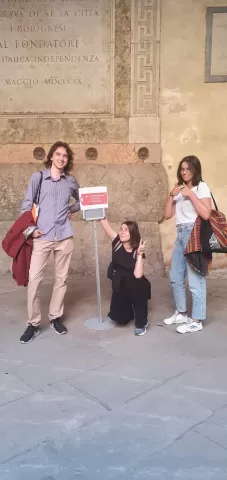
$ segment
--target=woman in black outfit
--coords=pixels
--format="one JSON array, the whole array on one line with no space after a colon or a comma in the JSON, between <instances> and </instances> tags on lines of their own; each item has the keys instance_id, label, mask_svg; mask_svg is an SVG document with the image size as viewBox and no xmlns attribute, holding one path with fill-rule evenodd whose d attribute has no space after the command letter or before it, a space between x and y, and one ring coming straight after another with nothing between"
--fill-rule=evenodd
<instances>
[{"instance_id":1,"label":"woman in black outfit","mask_svg":"<svg viewBox=\"0 0 227 480\"><path fill-rule=\"evenodd\" d=\"M109 317L119 325L125 325L135 317L135 325L134 334L139 336L146 334L148 309L147 303L149 298L151 298L151 286L149 281L144 275L144 252L146 243L141 240L139 229L137 223L133 221L127 221L121 224L119 235L114 231L106 218L100 221L100 222L107 235L112 241L112 290L112 294Z\"/></svg>"}]
</instances>

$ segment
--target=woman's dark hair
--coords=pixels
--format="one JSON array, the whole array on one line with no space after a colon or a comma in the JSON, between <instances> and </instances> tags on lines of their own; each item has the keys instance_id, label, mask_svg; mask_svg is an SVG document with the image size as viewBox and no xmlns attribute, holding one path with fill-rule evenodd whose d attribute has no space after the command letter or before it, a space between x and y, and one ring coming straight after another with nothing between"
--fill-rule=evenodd
<instances>
[{"instance_id":1,"label":"woman's dark hair","mask_svg":"<svg viewBox=\"0 0 227 480\"><path fill-rule=\"evenodd\" d=\"M73 152L67 143L60 141L58 141L52 145L47 155L47 157L44 163L45 167L47 168L51 168L52 162L52 157L55 152L57 149L57 148L61 147L65 148L66 151L68 156L68 160L67 164L64 169L64 173L67 174L73 169L73 164L74 154Z\"/></svg>"},{"instance_id":2,"label":"woman's dark hair","mask_svg":"<svg viewBox=\"0 0 227 480\"><path fill-rule=\"evenodd\" d=\"M184 157L179 164L177 172L178 185L182 185L184 182L181 173L182 164L185 162L189 165L188 166L189 169L193 175L192 180L192 185L194 186L198 185L201 180L202 182L202 172L200 160L195 156L194 155L190 155L185 157Z\"/></svg>"},{"instance_id":3,"label":"woman's dark hair","mask_svg":"<svg viewBox=\"0 0 227 480\"><path fill-rule=\"evenodd\" d=\"M130 244L133 249L138 249L141 238L138 225L137 222L133 221L126 221L122 223L122 225L126 225L128 228L130 236Z\"/></svg>"}]
</instances>

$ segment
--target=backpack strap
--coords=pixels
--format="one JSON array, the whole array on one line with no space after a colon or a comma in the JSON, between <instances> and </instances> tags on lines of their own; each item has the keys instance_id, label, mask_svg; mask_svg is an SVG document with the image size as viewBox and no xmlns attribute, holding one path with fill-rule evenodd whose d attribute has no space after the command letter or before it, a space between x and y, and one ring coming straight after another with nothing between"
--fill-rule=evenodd
<instances>
[{"instance_id":1,"label":"backpack strap","mask_svg":"<svg viewBox=\"0 0 227 480\"><path fill-rule=\"evenodd\" d=\"M43 173L41 170L40 174L40 178L36 194L34 201L34 203L38 205L39 204L40 196L41 188L43 177Z\"/></svg>"}]
</instances>

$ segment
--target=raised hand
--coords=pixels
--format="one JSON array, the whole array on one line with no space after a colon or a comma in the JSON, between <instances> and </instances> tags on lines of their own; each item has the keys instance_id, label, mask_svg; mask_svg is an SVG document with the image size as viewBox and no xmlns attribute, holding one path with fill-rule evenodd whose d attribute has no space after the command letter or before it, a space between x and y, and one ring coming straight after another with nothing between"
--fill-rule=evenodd
<instances>
[{"instance_id":1,"label":"raised hand","mask_svg":"<svg viewBox=\"0 0 227 480\"><path fill-rule=\"evenodd\" d=\"M171 191L170 194L172 197L176 196L181 192L182 186L178 186L176 183L174 187Z\"/></svg>"},{"instance_id":2,"label":"raised hand","mask_svg":"<svg viewBox=\"0 0 227 480\"><path fill-rule=\"evenodd\" d=\"M183 185L181 188L181 192L183 196L184 197L188 197L189 199L190 195L191 197L192 191L187 185Z\"/></svg>"},{"instance_id":3,"label":"raised hand","mask_svg":"<svg viewBox=\"0 0 227 480\"><path fill-rule=\"evenodd\" d=\"M138 255L142 256L143 255L145 251L145 247L147 242L147 240L143 242L143 241L141 238L139 246L137 250L137 255Z\"/></svg>"}]
</instances>

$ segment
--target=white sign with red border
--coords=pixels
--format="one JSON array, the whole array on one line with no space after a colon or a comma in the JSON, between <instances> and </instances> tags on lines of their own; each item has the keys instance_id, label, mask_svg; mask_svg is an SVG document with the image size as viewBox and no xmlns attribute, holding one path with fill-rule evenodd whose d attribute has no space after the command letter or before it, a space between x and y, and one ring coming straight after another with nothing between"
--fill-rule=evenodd
<instances>
[{"instance_id":1,"label":"white sign with red border","mask_svg":"<svg viewBox=\"0 0 227 480\"><path fill-rule=\"evenodd\" d=\"M103 186L98 186L100 187L87 187L79 188L79 193L80 207L82 211L87 210L92 210L98 208L108 208L108 202L107 187Z\"/></svg>"}]
</instances>

